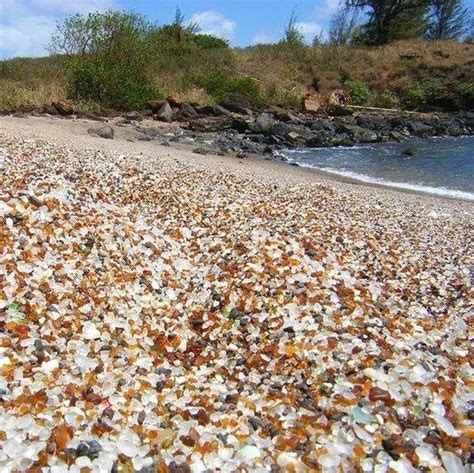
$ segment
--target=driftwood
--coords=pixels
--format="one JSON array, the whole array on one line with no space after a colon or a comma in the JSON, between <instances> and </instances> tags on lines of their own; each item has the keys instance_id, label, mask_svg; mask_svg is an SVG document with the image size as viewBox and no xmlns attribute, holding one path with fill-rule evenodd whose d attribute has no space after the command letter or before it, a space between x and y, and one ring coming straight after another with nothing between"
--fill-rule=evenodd
<instances>
[{"instance_id":1,"label":"driftwood","mask_svg":"<svg viewBox=\"0 0 474 473\"><path fill-rule=\"evenodd\" d=\"M406 114L426 116L431 115L426 113L415 111L408 111L396 108L387 108L373 107L365 106L349 105L345 105L345 107L352 109L359 110L363 110L379 112L387 112L401 114Z\"/></svg>"}]
</instances>

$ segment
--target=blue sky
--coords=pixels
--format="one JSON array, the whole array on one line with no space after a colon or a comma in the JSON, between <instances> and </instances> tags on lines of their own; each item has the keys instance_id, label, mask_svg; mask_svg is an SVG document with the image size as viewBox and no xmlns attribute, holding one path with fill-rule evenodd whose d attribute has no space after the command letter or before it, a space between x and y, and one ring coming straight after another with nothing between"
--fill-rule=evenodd
<instances>
[{"instance_id":1,"label":"blue sky","mask_svg":"<svg viewBox=\"0 0 474 473\"><path fill-rule=\"evenodd\" d=\"M331 15L337 7L339 0L157 0L0 0L0 58L20 56L38 56L45 55L49 36L54 29L55 23L76 12L86 13L92 11L112 8L130 10L145 14L153 21L159 23L170 22L174 17L175 10L178 3L187 20L193 20L200 24L202 32L213 34L227 38L234 46L246 46L252 44L276 41L282 36L284 27L294 6L298 17L299 27L309 42L317 34L326 29Z\"/></svg>"}]
</instances>

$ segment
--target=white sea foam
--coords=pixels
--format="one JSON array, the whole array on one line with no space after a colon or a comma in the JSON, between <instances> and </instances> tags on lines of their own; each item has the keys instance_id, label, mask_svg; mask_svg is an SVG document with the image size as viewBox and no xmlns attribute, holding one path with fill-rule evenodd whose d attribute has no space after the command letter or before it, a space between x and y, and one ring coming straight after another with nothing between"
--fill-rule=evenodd
<instances>
[{"instance_id":1,"label":"white sea foam","mask_svg":"<svg viewBox=\"0 0 474 473\"><path fill-rule=\"evenodd\" d=\"M474 201L474 193L454 189L450 189L442 187L435 187L418 184L392 181L363 174L356 173L351 171L339 170L327 167L320 167L305 163L298 162L297 160L290 160L302 167L318 170L331 174L333 174L352 179L362 182L399 189L425 193L435 195L452 198L461 199L469 201Z\"/></svg>"}]
</instances>

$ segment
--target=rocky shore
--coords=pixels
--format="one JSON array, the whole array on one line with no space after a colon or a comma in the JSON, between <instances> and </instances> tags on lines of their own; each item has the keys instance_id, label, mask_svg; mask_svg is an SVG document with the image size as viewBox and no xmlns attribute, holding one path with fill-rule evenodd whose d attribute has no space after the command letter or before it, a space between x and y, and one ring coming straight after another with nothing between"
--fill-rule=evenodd
<instances>
[{"instance_id":1,"label":"rocky shore","mask_svg":"<svg viewBox=\"0 0 474 473\"><path fill-rule=\"evenodd\" d=\"M129 139L145 141L155 141L162 144L176 143L191 146L200 154L236 154L242 157L251 155L272 157L281 148L304 147L353 146L358 144L391 141L401 142L413 137L450 136L471 135L474 131L474 112L460 112L456 114L428 114L393 111L366 111L348 107L336 106L324 113L312 113L303 110L274 108L263 112L258 112L247 107L239 101L232 101L213 107L199 107L181 103L170 96L167 101L150 101L144 113L132 112L108 118L86 116L107 124L94 127L90 133L107 138L113 138L113 127L125 127L133 131ZM48 115L77 118L72 105L65 101L47 109ZM150 121L173 125L169 127L150 125Z\"/></svg>"},{"instance_id":2,"label":"rocky shore","mask_svg":"<svg viewBox=\"0 0 474 473\"><path fill-rule=\"evenodd\" d=\"M86 133L87 124L31 118L0 121L0 471L104 472L178 473L222 471L283 472L335 471L464 473L472 468L473 409L472 400L472 306L470 299L472 205L325 180L280 163L209 156L133 140L136 124L114 127L115 139L98 139Z\"/></svg>"}]
</instances>

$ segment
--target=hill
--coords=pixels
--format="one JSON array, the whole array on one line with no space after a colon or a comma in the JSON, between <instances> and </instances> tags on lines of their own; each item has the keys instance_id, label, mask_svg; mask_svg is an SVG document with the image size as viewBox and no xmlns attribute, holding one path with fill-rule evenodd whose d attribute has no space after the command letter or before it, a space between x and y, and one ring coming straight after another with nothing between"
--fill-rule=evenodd
<instances>
[{"instance_id":1,"label":"hill","mask_svg":"<svg viewBox=\"0 0 474 473\"><path fill-rule=\"evenodd\" d=\"M344 89L350 93L353 104L392 108L399 107L410 110L439 110L448 111L474 108L474 44L449 41L413 41L402 41L379 47L334 46L328 45L313 47L281 43L251 47L244 49L233 49L224 45L206 45L167 43L146 63L146 77L160 96L173 94L181 100L202 105L216 104L230 94L246 95L256 109L275 105L295 107L300 105L305 94L317 92L327 94L336 89ZM71 95L68 62L65 56L55 56L31 59L18 58L0 62L0 111L44 111L54 101L67 98ZM112 107L97 100L77 100L76 105L79 111L101 113Z\"/></svg>"}]
</instances>

